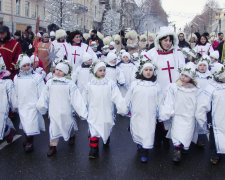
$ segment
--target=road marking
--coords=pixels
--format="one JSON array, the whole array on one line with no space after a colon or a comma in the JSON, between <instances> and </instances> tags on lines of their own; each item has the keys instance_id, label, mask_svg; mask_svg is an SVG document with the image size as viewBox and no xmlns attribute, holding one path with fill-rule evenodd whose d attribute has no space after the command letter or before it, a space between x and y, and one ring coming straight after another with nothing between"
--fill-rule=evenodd
<instances>
[{"instance_id":1,"label":"road marking","mask_svg":"<svg viewBox=\"0 0 225 180\"><path fill-rule=\"evenodd\" d=\"M0 144L0 150L1 150L8 145L11 144L11 143L8 144L5 140L4 142ZM23 135L15 135L13 139L12 143L18 139Z\"/></svg>"}]
</instances>

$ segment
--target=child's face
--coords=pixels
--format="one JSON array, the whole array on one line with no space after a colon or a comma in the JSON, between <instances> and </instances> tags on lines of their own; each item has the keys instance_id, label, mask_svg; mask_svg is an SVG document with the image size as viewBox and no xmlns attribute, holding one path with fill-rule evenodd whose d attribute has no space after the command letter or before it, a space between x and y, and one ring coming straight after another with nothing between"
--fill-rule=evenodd
<instances>
[{"instance_id":1,"label":"child's face","mask_svg":"<svg viewBox=\"0 0 225 180\"><path fill-rule=\"evenodd\" d=\"M110 61L110 65L111 64L115 65L117 61L115 58L114 60Z\"/></svg>"},{"instance_id":2,"label":"child's face","mask_svg":"<svg viewBox=\"0 0 225 180\"><path fill-rule=\"evenodd\" d=\"M193 56L189 56L188 59L189 61L193 61Z\"/></svg>"},{"instance_id":3,"label":"child's face","mask_svg":"<svg viewBox=\"0 0 225 180\"><path fill-rule=\"evenodd\" d=\"M207 69L207 66L204 64L200 64L198 67L198 71L202 73L205 73Z\"/></svg>"},{"instance_id":4,"label":"child's face","mask_svg":"<svg viewBox=\"0 0 225 180\"><path fill-rule=\"evenodd\" d=\"M55 69L55 73L56 77L61 78L59 77L64 77L65 75L65 73L58 69Z\"/></svg>"},{"instance_id":5,"label":"child's face","mask_svg":"<svg viewBox=\"0 0 225 180\"><path fill-rule=\"evenodd\" d=\"M205 37L201 37L200 42L203 44L207 43L206 42L206 38Z\"/></svg>"},{"instance_id":6,"label":"child's face","mask_svg":"<svg viewBox=\"0 0 225 180\"><path fill-rule=\"evenodd\" d=\"M28 64L24 64L21 68L22 71L27 72L30 70L31 66L31 64L27 63Z\"/></svg>"},{"instance_id":7,"label":"child's face","mask_svg":"<svg viewBox=\"0 0 225 180\"><path fill-rule=\"evenodd\" d=\"M92 64L92 60L91 59L89 60L84 62L85 65L91 65Z\"/></svg>"},{"instance_id":8,"label":"child's face","mask_svg":"<svg viewBox=\"0 0 225 180\"><path fill-rule=\"evenodd\" d=\"M94 47L92 48L95 53L97 51L97 47Z\"/></svg>"},{"instance_id":9,"label":"child's face","mask_svg":"<svg viewBox=\"0 0 225 180\"><path fill-rule=\"evenodd\" d=\"M183 81L181 82L185 84L190 82L191 80L191 78L186 75L182 74L181 73L180 80Z\"/></svg>"},{"instance_id":10,"label":"child's face","mask_svg":"<svg viewBox=\"0 0 225 180\"><path fill-rule=\"evenodd\" d=\"M117 44L121 43L117 40L115 40L115 43Z\"/></svg>"},{"instance_id":11,"label":"child's face","mask_svg":"<svg viewBox=\"0 0 225 180\"><path fill-rule=\"evenodd\" d=\"M142 72L144 77L148 79L150 79L153 75L154 72L152 68L148 67L147 67L142 71L144 72Z\"/></svg>"},{"instance_id":12,"label":"child's face","mask_svg":"<svg viewBox=\"0 0 225 180\"><path fill-rule=\"evenodd\" d=\"M127 63L129 60L130 59L126 56L123 56L122 59L124 63Z\"/></svg>"},{"instance_id":13,"label":"child's face","mask_svg":"<svg viewBox=\"0 0 225 180\"><path fill-rule=\"evenodd\" d=\"M110 45L109 46L110 50L113 50L114 48L114 46Z\"/></svg>"},{"instance_id":14,"label":"child's face","mask_svg":"<svg viewBox=\"0 0 225 180\"><path fill-rule=\"evenodd\" d=\"M211 63L217 62L217 59L216 59L212 57L211 58Z\"/></svg>"},{"instance_id":15,"label":"child's face","mask_svg":"<svg viewBox=\"0 0 225 180\"><path fill-rule=\"evenodd\" d=\"M98 78L104 78L105 76L105 67L101 67L97 70L96 75Z\"/></svg>"}]
</instances>

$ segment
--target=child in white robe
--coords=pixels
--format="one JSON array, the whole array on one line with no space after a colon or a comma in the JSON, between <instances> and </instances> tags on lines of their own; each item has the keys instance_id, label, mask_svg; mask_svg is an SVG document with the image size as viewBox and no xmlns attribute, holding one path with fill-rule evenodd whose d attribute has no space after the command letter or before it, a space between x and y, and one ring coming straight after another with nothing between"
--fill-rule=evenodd
<instances>
[{"instance_id":1,"label":"child in white robe","mask_svg":"<svg viewBox=\"0 0 225 180\"><path fill-rule=\"evenodd\" d=\"M36 55L36 58L35 55L33 55L30 57L34 71L42 76L43 80L45 80L46 74L46 73L43 68L39 66L39 59Z\"/></svg>"},{"instance_id":2,"label":"child in white robe","mask_svg":"<svg viewBox=\"0 0 225 180\"><path fill-rule=\"evenodd\" d=\"M16 101L15 91L13 83L11 79L10 78L10 72L6 70L6 67L4 61L1 56L0 61L0 97L1 101L0 112L0 140L6 139L7 143L11 143L13 140L14 135L15 133L15 129L12 122L8 116L9 112L9 109L15 110L17 104ZM1 60L2 58L2 62Z\"/></svg>"},{"instance_id":3,"label":"child in white robe","mask_svg":"<svg viewBox=\"0 0 225 180\"><path fill-rule=\"evenodd\" d=\"M127 108L125 102L120 93L119 89L116 84L110 80L108 80L105 76L106 67L104 62L99 61L92 64L91 71L94 76L88 84L87 89L84 95L87 104L88 114L88 118L87 120L89 127L90 138L89 136L90 144L89 142L90 147L89 158L93 159L98 157L98 143L100 136L103 140L103 142L107 147L109 144L109 140L110 134L114 125L113 110L113 102L117 108L117 113L121 114L125 114L127 112Z\"/></svg>"},{"instance_id":4,"label":"child in white robe","mask_svg":"<svg viewBox=\"0 0 225 180\"><path fill-rule=\"evenodd\" d=\"M106 78L113 81L113 82L117 84L118 83L120 85L124 85L125 83L125 79L123 71L117 66L116 65L117 59L117 55L114 53L109 53L107 56L106 60L105 58L106 68Z\"/></svg>"},{"instance_id":5,"label":"child in white robe","mask_svg":"<svg viewBox=\"0 0 225 180\"><path fill-rule=\"evenodd\" d=\"M126 103L129 108L131 112L130 129L131 134L134 142L137 143L138 150L140 154L140 161L144 163L148 162L148 150L153 148L154 142L156 122L158 111L159 104L160 100L161 90L156 80L156 76L154 72L156 67L152 63L148 61L141 61L138 72L137 71L136 78L137 80L131 83L131 86L126 95L125 100L126 98Z\"/></svg>"},{"instance_id":6,"label":"child in white robe","mask_svg":"<svg viewBox=\"0 0 225 180\"><path fill-rule=\"evenodd\" d=\"M220 154L225 154L225 125L224 121L225 117L225 110L224 112L225 100L224 98L225 94L225 73L224 69L225 69L224 65L217 63L214 68L213 75L213 79L210 83L198 96L197 102L196 119L198 122L200 127L207 132L209 128L209 138L210 158L210 162L215 165L219 162L220 158ZM212 120L207 122L207 114L212 108Z\"/></svg>"},{"instance_id":7,"label":"child in white robe","mask_svg":"<svg viewBox=\"0 0 225 180\"><path fill-rule=\"evenodd\" d=\"M120 87L120 90L123 97L125 97L126 94L128 89L129 89L131 84L135 79L135 73L137 72L137 68L133 62L131 62L131 58L129 53L128 52L124 52L122 56L122 60L117 66L124 72L125 80L125 85Z\"/></svg>"},{"instance_id":8,"label":"child in white robe","mask_svg":"<svg viewBox=\"0 0 225 180\"><path fill-rule=\"evenodd\" d=\"M75 136L73 130L75 131L78 130L77 124L73 116L73 112L76 111L77 114L83 118L87 118L87 110L84 102L79 90L73 81L67 78L69 71L70 67L67 61L60 61L55 68L55 76L47 82L46 86L47 85L40 98L37 105L38 110L44 115L48 109L50 120L49 130L50 138L50 146L47 155L48 157L53 156L57 152L56 148L58 144L60 137L63 137L65 141L69 140L69 144L72 145L74 144Z\"/></svg>"},{"instance_id":9,"label":"child in white robe","mask_svg":"<svg viewBox=\"0 0 225 180\"><path fill-rule=\"evenodd\" d=\"M208 55L212 53L214 50L212 46L208 41L207 37L205 35L201 35L199 44L196 45L194 49L197 53L199 53L203 56L204 54Z\"/></svg>"},{"instance_id":10,"label":"child in white robe","mask_svg":"<svg viewBox=\"0 0 225 180\"><path fill-rule=\"evenodd\" d=\"M212 75L210 71L209 70L209 64L210 58L206 55L204 55L197 63L197 72L196 70L198 77L196 79L198 86L200 89L200 91L204 90L209 84L212 78ZM199 127L198 128L198 124L197 123L198 135L199 133L198 138L197 144L199 147L203 147L205 146L205 142L207 138L206 139L205 131L201 131L203 130ZM212 115L208 114L208 118L212 118L210 116Z\"/></svg>"},{"instance_id":11,"label":"child in white robe","mask_svg":"<svg viewBox=\"0 0 225 180\"><path fill-rule=\"evenodd\" d=\"M40 134L40 130L45 131L45 125L44 120L42 116L39 112L36 107L36 105L43 89L45 86L43 79L38 73L34 72L32 67L31 66L31 61L29 57L25 55L21 54L18 59L17 64L17 68L19 65L20 70L18 74L14 78L14 82L15 88L18 104L18 109L20 120L20 128L23 129L25 136L26 139L24 143L24 148L25 152L32 152L33 150L33 136L36 135Z\"/></svg>"},{"instance_id":12,"label":"child in white robe","mask_svg":"<svg viewBox=\"0 0 225 180\"><path fill-rule=\"evenodd\" d=\"M180 77L177 82L170 85L167 91L166 96L162 103L160 108L159 119L163 121L167 120L172 119L171 125L167 134L167 137L172 139L174 146L173 158L171 159L175 162L181 162L181 153L182 149L188 150L192 140L197 142L197 135L195 136L195 123L196 125L195 117L196 101L196 97L198 90L196 83L194 79L196 75L195 67L190 66L193 64L188 64L182 71Z\"/></svg>"},{"instance_id":13,"label":"child in white robe","mask_svg":"<svg viewBox=\"0 0 225 180\"><path fill-rule=\"evenodd\" d=\"M212 72L215 70L213 70L215 65L220 63L218 62L219 58L219 53L217 50L215 51L214 52L210 54L210 71Z\"/></svg>"},{"instance_id":14,"label":"child in white robe","mask_svg":"<svg viewBox=\"0 0 225 180\"><path fill-rule=\"evenodd\" d=\"M137 68L139 67L140 63L140 59L141 59L138 53L136 52L131 55L131 60L135 65Z\"/></svg>"},{"instance_id":15,"label":"child in white robe","mask_svg":"<svg viewBox=\"0 0 225 180\"><path fill-rule=\"evenodd\" d=\"M72 74L72 80L75 82L81 93L82 95L82 93L86 88L88 83L91 79L93 76L92 72L91 74L90 71L90 67L92 63L93 59L92 61L92 56L88 53L85 52L83 55L82 59L82 63L81 66L76 69Z\"/></svg>"}]
</instances>

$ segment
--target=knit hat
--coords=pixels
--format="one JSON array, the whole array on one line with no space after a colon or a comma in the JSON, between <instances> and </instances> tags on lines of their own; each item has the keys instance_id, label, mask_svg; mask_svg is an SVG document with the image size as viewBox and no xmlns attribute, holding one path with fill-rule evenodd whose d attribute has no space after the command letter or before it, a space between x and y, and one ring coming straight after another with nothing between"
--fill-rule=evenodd
<instances>
[{"instance_id":1,"label":"knit hat","mask_svg":"<svg viewBox=\"0 0 225 180\"><path fill-rule=\"evenodd\" d=\"M121 39L120 35L117 34L113 36L113 40L115 41L119 41L120 43Z\"/></svg>"},{"instance_id":2,"label":"knit hat","mask_svg":"<svg viewBox=\"0 0 225 180\"><path fill-rule=\"evenodd\" d=\"M68 74L71 68L68 62L69 61L63 60L65 61L61 61L58 63L57 64L55 68L56 69L61 70L66 76Z\"/></svg>"},{"instance_id":3,"label":"knit hat","mask_svg":"<svg viewBox=\"0 0 225 180\"><path fill-rule=\"evenodd\" d=\"M138 68L138 72L137 70L136 75L141 75L143 71L146 67L149 67L153 69L154 72L157 68L152 62L148 60L143 60L145 61L141 61L139 67Z\"/></svg>"},{"instance_id":4,"label":"knit hat","mask_svg":"<svg viewBox=\"0 0 225 180\"><path fill-rule=\"evenodd\" d=\"M102 47L102 51L106 52L107 53L108 53L110 49L109 46L110 45L106 45Z\"/></svg>"},{"instance_id":5,"label":"knit hat","mask_svg":"<svg viewBox=\"0 0 225 180\"><path fill-rule=\"evenodd\" d=\"M85 52L84 53L82 58L82 62L85 62L89 60L92 60L92 57L89 53Z\"/></svg>"},{"instance_id":6,"label":"knit hat","mask_svg":"<svg viewBox=\"0 0 225 180\"><path fill-rule=\"evenodd\" d=\"M122 57L122 54L127 51L125 49L121 49L119 53Z\"/></svg>"},{"instance_id":7,"label":"knit hat","mask_svg":"<svg viewBox=\"0 0 225 180\"><path fill-rule=\"evenodd\" d=\"M123 52L122 57L122 58L126 56L127 56L130 61L130 54L127 52Z\"/></svg>"},{"instance_id":8,"label":"knit hat","mask_svg":"<svg viewBox=\"0 0 225 180\"><path fill-rule=\"evenodd\" d=\"M67 35L66 31L62 29L60 29L56 31L56 38L57 40L63 37L66 37Z\"/></svg>"},{"instance_id":9,"label":"knit hat","mask_svg":"<svg viewBox=\"0 0 225 180\"><path fill-rule=\"evenodd\" d=\"M210 61L209 55L207 58L206 56L208 55L204 56L201 58L200 59L197 64L197 68L200 66L198 65L205 64L207 68L208 69Z\"/></svg>"},{"instance_id":10,"label":"knit hat","mask_svg":"<svg viewBox=\"0 0 225 180\"><path fill-rule=\"evenodd\" d=\"M27 64L31 64L32 63L30 58L26 55L22 54L20 54L18 58L18 60L15 66L15 69L19 69L20 68L24 65Z\"/></svg>"},{"instance_id":11,"label":"knit hat","mask_svg":"<svg viewBox=\"0 0 225 180\"><path fill-rule=\"evenodd\" d=\"M55 38L56 34L54 31L51 31L50 34L50 36L54 36Z\"/></svg>"},{"instance_id":12,"label":"knit hat","mask_svg":"<svg viewBox=\"0 0 225 180\"><path fill-rule=\"evenodd\" d=\"M216 81L220 81L221 79L225 78L225 69L224 65L220 64L221 63L217 63L213 66L215 67L212 69L212 74L214 78Z\"/></svg>"},{"instance_id":13,"label":"knit hat","mask_svg":"<svg viewBox=\"0 0 225 180\"><path fill-rule=\"evenodd\" d=\"M115 66L115 64L111 64L110 62L115 59L117 59L117 55L114 53L110 52L105 59L105 62L110 65L113 66Z\"/></svg>"},{"instance_id":14,"label":"knit hat","mask_svg":"<svg viewBox=\"0 0 225 180\"><path fill-rule=\"evenodd\" d=\"M197 76L196 71L196 67L194 63L188 63L188 65L187 63L183 69L181 69L181 74L187 75L189 77L194 80Z\"/></svg>"},{"instance_id":15,"label":"knit hat","mask_svg":"<svg viewBox=\"0 0 225 180\"><path fill-rule=\"evenodd\" d=\"M95 73L97 72L99 68L104 67L106 68L106 66L104 62L98 60L96 61L92 64L90 68L90 72L93 74L97 74Z\"/></svg>"},{"instance_id":16,"label":"knit hat","mask_svg":"<svg viewBox=\"0 0 225 180\"><path fill-rule=\"evenodd\" d=\"M219 58L219 52L216 50L217 51L213 51L211 54L210 52L210 57L214 58L218 60Z\"/></svg>"}]
</instances>

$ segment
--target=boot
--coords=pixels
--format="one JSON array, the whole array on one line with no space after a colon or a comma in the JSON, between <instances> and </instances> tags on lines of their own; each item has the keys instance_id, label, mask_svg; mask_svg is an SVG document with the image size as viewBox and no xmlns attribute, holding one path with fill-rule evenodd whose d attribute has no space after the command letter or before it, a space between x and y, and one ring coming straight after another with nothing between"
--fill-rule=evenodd
<instances>
[{"instance_id":1,"label":"boot","mask_svg":"<svg viewBox=\"0 0 225 180\"><path fill-rule=\"evenodd\" d=\"M109 137L105 145L104 143L103 146L104 148L108 148L110 143L110 137Z\"/></svg>"},{"instance_id":2,"label":"boot","mask_svg":"<svg viewBox=\"0 0 225 180\"><path fill-rule=\"evenodd\" d=\"M33 136L26 136L26 142L24 144L24 151L28 153L33 151Z\"/></svg>"},{"instance_id":3,"label":"boot","mask_svg":"<svg viewBox=\"0 0 225 180\"><path fill-rule=\"evenodd\" d=\"M173 162L177 163L181 161L181 148L179 147L175 147L173 154L173 159L172 157Z\"/></svg>"},{"instance_id":4,"label":"boot","mask_svg":"<svg viewBox=\"0 0 225 180\"><path fill-rule=\"evenodd\" d=\"M148 161L148 149L141 148L140 151L140 161L143 163L147 163Z\"/></svg>"},{"instance_id":5,"label":"boot","mask_svg":"<svg viewBox=\"0 0 225 180\"><path fill-rule=\"evenodd\" d=\"M12 143L13 139L14 136L16 131L12 128L11 127L10 132L6 139L7 143Z\"/></svg>"},{"instance_id":6,"label":"boot","mask_svg":"<svg viewBox=\"0 0 225 180\"><path fill-rule=\"evenodd\" d=\"M47 151L47 156L50 157L54 155L54 153L55 155L57 151L56 146L50 146L48 152Z\"/></svg>"},{"instance_id":7,"label":"boot","mask_svg":"<svg viewBox=\"0 0 225 180\"><path fill-rule=\"evenodd\" d=\"M89 155L89 159L96 159L98 157L98 153L99 151L98 146L99 138L97 137L89 137L90 142L89 143L90 148Z\"/></svg>"},{"instance_id":8,"label":"boot","mask_svg":"<svg viewBox=\"0 0 225 180\"><path fill-rule=\"evenodd\" d=\"M69 139L68 144L71 146L73 146L75 142L75 134L73 137L72 135Z\"/></svg>"}]
</instances>

